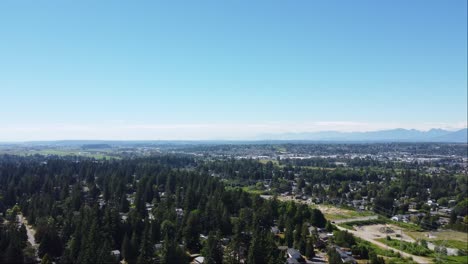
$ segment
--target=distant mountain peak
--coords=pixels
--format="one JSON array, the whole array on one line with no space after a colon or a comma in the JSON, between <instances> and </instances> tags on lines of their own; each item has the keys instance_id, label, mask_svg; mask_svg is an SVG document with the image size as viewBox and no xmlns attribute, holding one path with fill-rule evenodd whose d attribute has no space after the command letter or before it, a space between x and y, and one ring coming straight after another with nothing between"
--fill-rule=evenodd
<instances>
[{"instance_id":1,"label":"distant mountain peak","mask_svg":"<svg viewBox=\"0 0 468 264\"><path fill-rule=\"evenodd\" d=\"M302 140L325 141L375 141L398 142L448 142L467 143L467 128L456 131L450 131L438 128L434 128L427 131L423 131L412 129L396 128L396 129L362 132L348 132L330 131L308 132L301 132L277 134L261 135L258 139L275 140Z\"/></svg>"}]
</instances>

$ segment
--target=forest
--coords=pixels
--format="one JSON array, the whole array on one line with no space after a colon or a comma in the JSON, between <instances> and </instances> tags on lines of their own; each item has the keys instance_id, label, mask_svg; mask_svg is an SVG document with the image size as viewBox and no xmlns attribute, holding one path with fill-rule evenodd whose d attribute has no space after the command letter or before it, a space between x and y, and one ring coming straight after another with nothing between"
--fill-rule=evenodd
<instances>
[{"instance_id":1,"label":"forest","mask_svg":"<svg viewBox=\"0 0 468 264\"><path fill-rule=\"evenodd\" d=\"M309 231L309 227L325 227L326 220L320 211L307 206L280 202L275 199L266 200L238 189L227 189L219 179L196 170L196 161L190 157L180 156L166 156L125 160L98 161L89 159L54 158L4 156L0 161L0 211L4 215L0 231L0 259L7 263L33 263L37 257L44 263L116 263L123 259L129 263L188 263L195 254L203 254L206 263L238 263L242 260L248 263L284 263L284 252L278 251L278 246L296 247L303 252L314 252L314 238ZM27 246L27 238L24 224L17 223L18 214L24 215L36 230L35 239L39 244L37 254ZM286 231L284 237L275 236L271 231L273 226Z\"/></svg>"},{"instance_id":2,"label":"forest","mask_svg":"<svg viewBox=\"0 0 468 264\"><path fill-rule=\"evenodd\" d=\"M342 249L348 249L348 254L371 263L383 263L384 259L377 253L376 249L347 233L337 229L314 204L323 204L374 213L389 220L394 215L406 215L408 222L422 230L450 229L467 232L467 183L457 158L448 167L443 159L428 164L420 163L383 162L371 157L343 159L325 158L263 160L247 158L201 156L181 153L164 153L156 155L98 159L80 156L0 155L0 261L6 263L193 263L202 256L205 263L284 263L289 261L288 249L293 249L300 253L298 260L304 263L319 256L331 263L338 258ZM439 214L438 209L450 208L449 214ZM442 168L436 173L429 173L427 169ZM296 200L284 201L283 197L292 197ZM357 200L359 208L351 208ZM393 259L399 256L388 253Z\"/></svg>"}]
</instances>

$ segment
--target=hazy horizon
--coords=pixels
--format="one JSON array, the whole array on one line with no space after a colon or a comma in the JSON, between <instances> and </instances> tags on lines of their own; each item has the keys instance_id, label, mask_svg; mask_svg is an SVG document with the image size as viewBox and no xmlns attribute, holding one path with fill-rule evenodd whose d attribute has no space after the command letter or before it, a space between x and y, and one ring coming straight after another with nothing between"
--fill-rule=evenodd
<instances>
[{"instance_id":1,"label":"hazy horizon","mask_svg":"<svg viewBox=\"0 0 468 264\"><path fill-rule=\"evenodd\" d=\"M292 134L299 134L329 132L354 133L359 132L376 132L399 129L414 130L425 132L434 129L441 129L452 132L467 128L466 126L454 127L428 127L420 129L408 127L386 127L370 129L366 129L360 124L345 124L336 123L334 124L328 124L314 125L320 129L298 130L290 130L296 126L291 124L280 130L283 126L279 124L259 125L248 124L223 126L206 124L202 125L186 124L188 125L170 125L151 126L147 125L133 126L127 126L123 125L111 127L87 127L65 126L61 125L57 127L41 130L36 127L24 127L20 129L8 129L8 131L15 131L19 137L0 141L5 143L12 142L45 141L80 140L114 141L146 141L161 140L165 141L204 140L248 140L277 140L276 136ZM21 138L22 133L29 134L34 131L35 137ZM361 126L361 129L341 130L338 128L347 127L354 127ZM207 129L213 130L219 134L205 133ZM300 140L309 140L306 138L300 138ZM243 128L248 130L246 134L246 130L238 130ZM54 130L56 134L49 132ZM1 135L4 130L0 130Z\"/></svg>"},{"instance_id":2,"label":"hazy horizon","mask_svg":"<svg viewBox=\"0 0 468 264\"><path fill-rule=\"evenodd\" d=\"M264 134L328 131L370 131L400 128L426 130L437 128L455 130L467 127L467 2L462 0L444 1L402 1L380 2L363 0L355 1L237 1L233 2L205 1L177 3L145 1L139 2L79 1L1 1L0 6L0 26L4 41L0 42L0 87L1 92L0 117L0 141L16 141L82 139L154 140L163 139L245 139Z\"/></svg>"}]
</instances>

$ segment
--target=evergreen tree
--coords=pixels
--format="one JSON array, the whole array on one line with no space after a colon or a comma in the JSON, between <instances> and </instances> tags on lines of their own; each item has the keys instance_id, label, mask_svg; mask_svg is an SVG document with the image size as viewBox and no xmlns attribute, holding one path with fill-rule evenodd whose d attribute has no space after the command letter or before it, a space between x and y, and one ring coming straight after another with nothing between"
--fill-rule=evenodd
<instances>
[{"instance_id":1,"label":"evergreen tree","mask_svg":"<svg viewBox=\"0 0 468 264\"><path fill-rule=\"evenodd\" d=\"M128 235L129 234L125 233L121 248L121 252L122 258L126 260L131 259L132 255L131 257L132 254L130 253L131 249L130 241L129 240Z\"/></svg>"},{"instance_id":2,"label":"evergreen tree","mask_svg":"<svg viewBox=\"0 0 468 264\"><path fill-rule=\"evenodd\" d=\"M19 244L12 241L11 240L8 246L5 251L3 259L4 264L5 263L23 263L23 253Z\"/></svg>"},{"instance_id":3,"label":"evergreen tree","mask_svg":"<svg viewBox=\"0 0 468 264\"><path fill-rule=\"evenodd\" d=\"M202 250L202 254L205 258L205 262L208 264L213 264L222 263L223 258L223 254L222 247L221 248L219 233L217 232L210 232L207 240Z\"/></svg>"},{"instance_id":4,"label":"evergreen tree","mask_svg":"<svg viewBox=\"0 0 468 264\"><path fill-rule=\"evenodd\" d=\"M274 243L271 237L267 236L272 234L270 233L266 234L260 231L254 232L254 234L249 248L247 262L257 264L266 263L270 263L274 262L274 256L272 255L274 248Z\"/></svg>"},{"instance_id":5,"label":"evergreen tree","mask_svg":"<svg viewBox=\"0 0 468 264\"><path fill-rule=\"evenodd\" d=\"M329 232L333 232L334 228L330 221L327 221L325 228L326 231Z\"/></svg>"},{"instance_id":6,"label":"evergreen tree","mask_svg":"<svg viewBox=\"0 0 468 264\"><path fill-rule=\"evenodd\" d=\"M139 264L150 263L152 260L154 253L154 248L151 242L151 226L148 219L146 219L145 222L145 228L143 232L139 251L139 256L137 262Z\"/></svg>"},{"instance_id":7,"label":"evergreen tree","mask_svg":"<svg viewBox=\"0 0 468 264\"><path fill-rule=\"evenodd\" d=\"M307 239L307 244L306 248L305 253L307 257L307 258L311 259L315 257L315 252L313 239L312 238L308 238L310 239Z\"/></svg>"},{"instance_id":8,"label":"evergreen tree","mask_svg":"<svg viewBox=\"0 0 468 264\"><path fill-rule=\"evenodd\" d=\"M328 260L329 263L342 263L342 261L340 255L336 252L335 248L332 247L327 250Z\"/></svg>"},{"instance_id":9,"label":"evergreen tree","mask_svg":"<svg viewBox=\"0 0 468 264\"><path fill-rule=\"evenodd\" d=\"M46 253L41 260L41 264L52 264L52 262L48 254Z\"/></svg>"},{"instance_id":10,"label":"evergreen tree","mask_svg":"<svg viewBox=\"0 0 468 264\"><path fill-rule=\"evenodd\" d=\"M293 225L291 220L287 220L285 234L286 245L289 247L292 247L294 242L294 234Z\"/></svg>"},{"instance_id":11,"label":"evergreen tree","mask_svg":"<svg viewBox=\"0 0 468 264\"><path fill-rule=\"evenodd\" d=\"M199 211L195 210L189 214L183 233L187 248L188 249L192 252L197 252L200 248L200 215Z\"/></svg>"}]
</instances>

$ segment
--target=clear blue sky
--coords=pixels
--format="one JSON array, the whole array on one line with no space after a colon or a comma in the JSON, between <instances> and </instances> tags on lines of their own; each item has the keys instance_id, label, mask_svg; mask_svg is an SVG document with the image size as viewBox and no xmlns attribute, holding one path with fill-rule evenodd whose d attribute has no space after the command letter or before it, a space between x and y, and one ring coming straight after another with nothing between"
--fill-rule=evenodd
<instances>
[{"instance_id":1,"label":"clear blue sky","mask_svg":"<svg viewBox=\"0 0 468 264\"><path fill-rule=\"evenodd\" d=\"M247 137L258 133L315 130L366 130L396 127L416 128L443 127L455 128L467 126L467 0L345 1L132 1L32 1L5 0L0 2L0 140L87 138L151 139L164 138L218 138ZM111 133L104 128L123 131Z\"/></svg>"}]
</instances>

